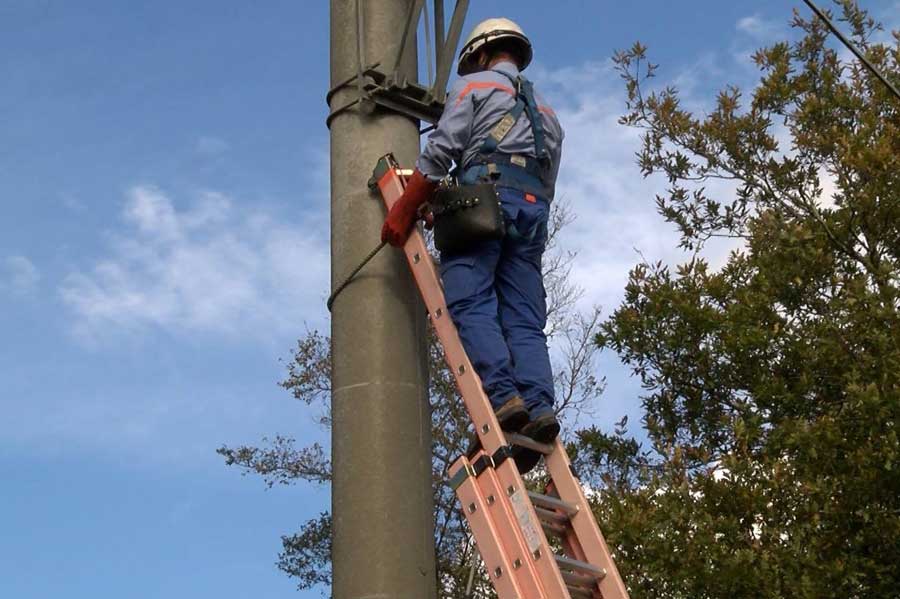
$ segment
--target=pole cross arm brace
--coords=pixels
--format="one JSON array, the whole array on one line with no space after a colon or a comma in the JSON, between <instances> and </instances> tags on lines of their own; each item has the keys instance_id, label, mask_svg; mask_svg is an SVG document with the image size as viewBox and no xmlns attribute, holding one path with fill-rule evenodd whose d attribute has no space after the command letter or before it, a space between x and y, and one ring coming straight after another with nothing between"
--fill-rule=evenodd
<instances>
[{"instance_id":1,"label":"pole cross arm brace","mask_svg":"<svg viewBox=\"0 0 900 599\"><path fill-rule=\"evenodd\" d=\"M443 9L441 0L435 0L435 11L436 67L436 75L434 83L430 90L431 99L443 103L450 72L468 8L469 0L457 0L451 20L449 31L444 36ZM409 43L415 37L409 34L414 31L419 21L421 14L425 7L426 0L414 0L411 4L400 45L397 51L391 71L393 80L399 79L400 65ZM428 56L429 62L432 56Z\"/></svg>"},{"instance_id":2,"label":"pole cross arm brace","mask_svg":"<svg viewBox=\"0 0 900 599\"><path fill-rule=\"evenodd\" d=\"M328 92L326 99L329 105L336 93L346 88L359 89L358 97L332 110L326 120L328 127L336 116L358 105L363 112L372 113L379 106L392 111L400 113L425 122L436 123L443 112L444 102L436 100L432 95L432 90L414 82L408 82L405 78L395 79L378 70L378 63L363 70L361 85L358 74L341 83Z\"/></svg>"},{"instance_id":3,"label":"pole cross arm brace","mask_svg":"<svg viewBox=\"0 0 900 599\"><path fill-rule=\"evenodd\" d=\"M434 22L436 47L435 55L436 69L433 84L429 86L410 80L402 73L401 64L411 44L415 43L415 32L427 0L413 0L410 5L400 43L390 64L382 71L380 62L362 67L364 58L360 58L357 73L333 87L325 97L329 107L335 94L343 89L352 88L358 90L356 98L338 107L333 107L325 122L329 127L335 117L355 106L365 113L372 113L379 107L436 125L443 112L447 86L457 47L468 8L469 0L457 0L448 31L444 32L444 14L441 0L436 0ZM358 29L360 37L365 28L360 21ZM429 47L427 61L432 60ZM364 47L359 39L359 48ZM361 11L358 18L363 19Z\"/></svg>"}]
</instances>

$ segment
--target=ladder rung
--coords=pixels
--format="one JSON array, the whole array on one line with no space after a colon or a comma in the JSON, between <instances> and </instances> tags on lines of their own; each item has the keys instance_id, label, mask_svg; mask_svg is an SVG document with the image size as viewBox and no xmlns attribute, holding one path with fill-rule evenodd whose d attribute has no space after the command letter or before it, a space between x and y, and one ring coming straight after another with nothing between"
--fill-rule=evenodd
<instances>
[{"instance_id":1,"label":"ladder rung","mask_svg":"<svg viewBox=\"0 0 900 599\"><path fill-rule=\"evenodd\" d=\"M546 534L555 536L561 539L565 539L568 533L568 528L563 525L551 522L541 521L540 523L543 529Z\"/></svg>"},{"instance_id":2,"label":"ladder rung","mask_svg":"<svg viewBox=\"0 0 900 599\"><path fill-rule=\"evenodd\" d=\"M559 555L554 555L555 559L561 570L567 570L575 573L588 575L596 580L602 580L606 575L606 571L591 564Z\"/></svg>"},{"instance_id":3,"label":"ladder rung","mask_svg":"<svg viewBox=\"0 0 900 599\"><path fill-rule=\"evenodd\" d=\"M567 589L571 598L574 599L594 599L595 595L593 591L583 587L571 586L567 585Z\"/></svg>"},{"instance_id":4,"label":"ladder rung","mask_svg":"<svg viewBox=\"0 0 900 599\"><path fill-rule=\"evenodd\" d=\"M540 507L548 509L561 511L571 517L577 514L579 510L577 506L566 502L558 498L529 491L528 495L532 502L536 507Z\"/></svg>"},{"instance_id":5,"label":"ladder rung","mask_svg":"<svg viewBox=\"0 0 900 599\"><path fill-rule=\"evenodd\" d=\"M523 447L535 451L544 455L550 455L554 450L554 446L549 444L540 443L526 436L513 433L506 433L505 435L508 442L513 445Z\"/></svg>"},{"instance_id":6,"label":"ladder rung","mask_svg":"<svg viewBox=\"0 0 900 599\"><path fill-rule=\"evenodd\" d=\"M540 507L535 507L535 512L540 520L558 524L565 525L569 523L569 517L563 514L556 512L544 509Z\"/></svg>"},{"instance_id":7,"label":"ladder rung","mask_svg":"<svg viewBox=\"0 0 900 599\"><path fill-rule=\"evenodd\" d=\"M597 585L598 579L597 577L563 571L561 572L564 582L571 587L578 587L589 590Z\"/></svg>"}]
</instances>

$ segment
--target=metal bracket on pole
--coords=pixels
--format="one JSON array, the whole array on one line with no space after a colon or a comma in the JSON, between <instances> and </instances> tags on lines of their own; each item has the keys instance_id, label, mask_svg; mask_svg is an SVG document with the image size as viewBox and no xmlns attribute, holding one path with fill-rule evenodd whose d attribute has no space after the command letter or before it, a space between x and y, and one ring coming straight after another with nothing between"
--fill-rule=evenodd
<instances>
[{"instance_id":1,"label":"metal bracket on pole","mask_svg":"<svg viewBox=\"0 0 900 599\"><path fill-rule=\"evenodd\" d=\"M400 44L391 64L385 70L381 70L378 63L363 67L364 56L360 55L357 73L334 87L327 93L326 100L329 105L336 92L351 86L358 90L358 97L339 107L333 108L326 120L328 127L336 116L355 106L369 112L379 107L433 124L437 123L443 111L447 84L470 0L457 0L448 31L444 33L444 9L442 0L434 0L435 54L435 82L431 87L410 81L400 74L399 67L416 30L427 0L412 0L405 24ZM364 29L360 20L358 35L361 49ZM360 12L357 19L363 19Z\"/></svg>"}]
</instances>

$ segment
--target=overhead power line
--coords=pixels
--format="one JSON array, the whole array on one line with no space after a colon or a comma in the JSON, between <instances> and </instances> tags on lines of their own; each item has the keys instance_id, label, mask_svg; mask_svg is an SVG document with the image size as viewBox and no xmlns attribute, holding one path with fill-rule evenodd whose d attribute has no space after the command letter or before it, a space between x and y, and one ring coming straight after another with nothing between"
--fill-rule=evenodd
<instances>
[{"instance_id":1,"label":"overhead power line","mask_svg":"<svg viewBox=\"0 0 900 599\"><path fill-rule=\"evenodd\" d=\"M829 28L834 34L868 69L875 76L887 87L898 100L900 100L900 92L859 49L847 38L842 33L819 7L811 0L803 0Z\"/></svg>"}]
</instances>

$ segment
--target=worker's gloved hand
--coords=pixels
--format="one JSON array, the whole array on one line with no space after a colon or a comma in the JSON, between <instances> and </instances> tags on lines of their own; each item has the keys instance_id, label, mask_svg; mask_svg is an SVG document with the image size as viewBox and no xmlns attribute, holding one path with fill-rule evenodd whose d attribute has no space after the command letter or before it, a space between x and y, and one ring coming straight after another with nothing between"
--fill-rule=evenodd
<instances>
[{"instance_id":1,"label":"worker's gloved hand","mask_svg":"<svg viewBox=\"0 0 900 599\"><path fill-rule=\"evenodd\" d=\"M429 200L438 184L428 180L417 168L408 181L402 195L390 210L383 225L381 239L386 242L396 247L400 247L404 245L419 214L419 207Z\"/></svg>"}]
</instances>

